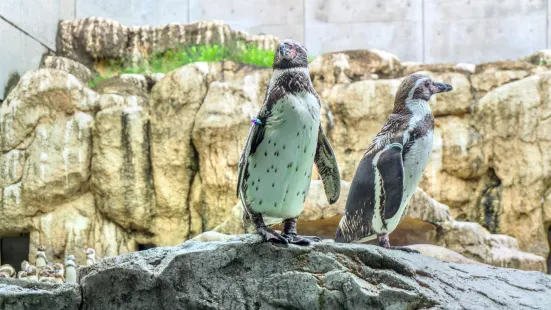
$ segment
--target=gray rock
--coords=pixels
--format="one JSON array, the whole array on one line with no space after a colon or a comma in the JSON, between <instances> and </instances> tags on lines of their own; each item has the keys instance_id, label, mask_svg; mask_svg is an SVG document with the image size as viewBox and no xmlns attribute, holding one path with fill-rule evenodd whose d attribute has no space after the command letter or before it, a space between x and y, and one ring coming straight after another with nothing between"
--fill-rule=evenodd
<instances>
[{"instance_id":1,"label":"gray rock","mask_svg":"<svg viewBox=\"0 0 551 310\"><path fill-rule=\"evenodd\" d=\"M79 309L82 299L79 285L73 283L59 284L44 283L24 281L16 279L0 279L0 309L5 310L42 310L62 310Z\"/></svg>"},{"instance_id":2,"label":"gray rock","mask_svg":"<svg viewBox=\"0 0 551 310\"><path fill-rule=\"evenodd\" d=\"M128 254L104 260L94 265L80 270L80 282L83 294L82 309L426 309L544 309L551 305L551 277L539 272L531 272L477 265L465 265L441 262L418 254L408 254L367 245L320 243L309 247L289 246L277 246L260 242L257 235L241 235L224 242L186 242L180 246L160 248Z\"/></svg>"}]
</instances>

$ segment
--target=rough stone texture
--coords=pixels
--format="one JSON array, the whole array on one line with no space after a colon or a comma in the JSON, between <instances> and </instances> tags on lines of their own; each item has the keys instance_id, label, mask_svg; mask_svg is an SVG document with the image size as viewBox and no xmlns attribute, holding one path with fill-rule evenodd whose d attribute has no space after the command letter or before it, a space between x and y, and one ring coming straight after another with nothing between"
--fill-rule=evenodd
<instances>
[{"instance_id":1,"label":"rough stone texture","mask_svg":"<svg viewBox=\"0 0 551 310\"><path fill-rule=\"evenodd\" d=\"M73 75L78 78L81 82L86 83L90 82L93 78L93 74L91 70L82 64L78 62L64 57L54 56L45 56L39 68L47 68L61 70L65 71Z\"/></svg>"},{"instance_id":2,"label":"rough stone texture","mask_svg":"<svg viewBox=\"0 0 551 310\"><path fill-rule=\"evenodd\" d=\"M433 245L427 244L416 244L412 245L408 245L407 247L419 251L421 255L432 257L444 262L448 262L462 264L479 264L484 265L484 264L474 260L470 259L447 248L440 246Z\"/></svg>"},{"instance_id":3,"label":"rough stone texture","mask_svg":"<svg viewBox=\"0 0 551 310\"><path fill-rule=\"evenodd\" d=\"M540 255L547 255L549 248L545 231L549 223L544 222L542 201L549 186L550 167L551 157L547 151L550 147L551 124L549 117L551 113L551 105L549 105L549 90L551 86L551 75L546 72L495 88L475 104L473 112L473 126L484 139L484 154L488 157L489 167L494 175L496 191L487 191L489 200L499 198L499 203L490 206L485 220L495 223L497 232L517 237L521 249Z\"/></svg>"},{"instance_id":4,"label":"rough stone texture","mask_svg":"<svg viewBox=\"0 0 551 310\"><path fill-rule=\"evenodd\" d=\"M91 17L82 19L61 21L58 28L56 43L56 54L75 60L92 69L95 65L96 61L108 59L124 59L133 63L140 63L150 55L187 45L214 44L223 44L233 46L233 48L241 48L247 44L253 44L265 49L274 49L278 41L275 37L267 35L251 35L244 32L233 30L225 23L218 21L198 22L187 24L172 24L156 27L144 26L128 27L117 22L107 19Z\"/></svg>"},{"instance_id":5,"label":"rough stone texture","mask_svg":"<svg viewBox=\"0 0 551 310\"><path fill-rule=\"evenodd\" d=\"M466 256L465 260L473 260L495 266L529 270L546 271L545 258L533 254L520 251L517 240L511 237L500 235L493 235L477 223L459 222L452 219L448 206L433 199L424 192L419 187L410 201L406 215L404 219L390 236L391 245L409 245L414 244L426 251L427 255L442 259L448 256L458 262L463 262L461 257ZM321 181L317 180L312 182L311 189L305 203L305 208L298 221L297 228L299 234L318 236L333 239L338 224L343 214L350 184L341 180L341 199L335 205L329 205L325 198ZM240 234L254 231L253 227L244 225L242 221L242 209L239 202L233 208L229 216L211 232L207 235L199 235L197 240L214 241L228 240L225 234ZM445 247L454 251L438 251L428 245ZM275 225L276 229L282 230L280 226Z\"/></svg>"},{"instance_id":6,"label":"rough stone texture","mask_svg":"<svg viewBox=\"0 0 551 310\"><path fill-rule=\"evenodd\" d=\"M211 228L221 232L242 233L245 229L239 220L241 211L235 193L237 163L250 123L261 104L271 70L226 61L217 63L195 63L166 74L126 74L102 81L91 90L74 76L62 70L42 69L26 74L0 107L0 234L30 232L32 254L40 243L47 243L47 255L57 259L93 244L101 258L133 251L145 244L175 245ZM424 190L417 193L402 224L390 237L394 244L444 244L466 256L492 265L544 270L541 259L549 252L545 233L551 222L549 179L549 131L548 68L526 60L499 62L478 65L460 64L426 65L410 63L402 64L394 56L380 51L370 50L327 54L313 62L311 73L322 100L322 123L334 149L342 172L343 194L335 206L328 205L317 174L299 224L299 233L332 238L344 208L348 184L365 149L379 130L393 106L394 94L404 74L421 71L454 85L455 91L430 101L436 116L433 154L419 186ZM457 228L445 230L443 223L459 224L450 218L450 213L457 221L478 223L466 228L472 237L471 243L452 238ZM96 48L108 54L118 49L108 44L115 42L98 40ZM518 242L497 242L492 234L505 234L518 238ZM513 71L523 73L511 79L505 78ZM525 255L520 250L530 252L540 256ZM72 29L78 33L86 33L86 29Z\"/></svg>"},{"instance_id":7,"label":"rough stone texture","mask_svg":"<svg viewBox=\"0 0 551 310\"><path fill-rule=\"evenodd\" d=\"M420 308L471 309L483 308L518 309L544 309L551 301L551 278L541 273L496 268L472 264L443 263L428 257L387 250L372 246L319 243L309 247L290 246L282 247L260 242L260 237L244 235L225 242L197 242L189 241L178 247L157 249L130 254L106 260L82 270L80 274L83 296L82 309L145 309L160 308L229 309L289 309L416 309Z\"/></svg>"},{"instance_id":8,"label":"rough stone texture","mask_svg":"<svg viewBox=\"0 0 551 310\"><path fill-rule=\"evenodd\" d=\"M243 138L247 136L250 128L250 120L255 117L262 103L267 85L271 74L270 70L254 70L250 67L245 67L240 70L236 71L234 76L225 76L222 82L215 82L211 83L205 98L195 117L195 122L192 133L193 144L198 153L199 171L203 211L203 229L211 229L225 219L230 210L226 207L236 203L235 188L237 181L237 171L238 161L245 142ZM226 69L233 64L229 62L225 64Z\"/></svg>"},{"instance_id":9,"label":"rough stone texture","mask_svg":"<svg viewBox=\"0 0 551 310\"><path fill-rule=\"evenodd\" d=\"M313 82L317 86L349 83L355 81L370 79L387 78L391 76L396 76L401 73L402 67L398 59L395 55L383 51L371 49L373 50L359 50L343 52L338 52L323 54L310 63L309 67Z\"/></svg>"},{"instance_id":10,"label":"rough stone texture","mask_svg":"<svg viewBox=\"0 0 551 310\"><path fill-rule=\"evenodd\" d=\"M31 282L23 281L16 279L0 279L0 309L13 310L50 310L54 309L65 310L79 309L82 301L80 286L76 284L69 283L61 285L48 283Z\"/></svg>"}]
</instances>

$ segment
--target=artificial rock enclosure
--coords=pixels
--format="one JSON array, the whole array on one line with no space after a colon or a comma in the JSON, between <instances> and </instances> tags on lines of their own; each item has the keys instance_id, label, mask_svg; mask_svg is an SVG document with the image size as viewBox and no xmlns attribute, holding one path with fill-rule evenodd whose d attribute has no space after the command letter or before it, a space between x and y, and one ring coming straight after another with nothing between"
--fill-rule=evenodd
<instances>
[{"instance_id":1,"label":"artificial rock enclosure","mask_svg":"<svg viewBox=\"0 0 551 310\"><path fill-rule=\"evenodd\" d=\"M0 238L5 241L16 239L29 248L28 260L32 263L39 244L46 245L48 258L60 262L71 253L83 260L82 248L93 247L99 257L110 257L155 246L175 246L208 230L234 234L247 232L240 221L240 210L235 193L238 159L250 127L250 119L255 116L262 102L272 70L229 61L192 63L165 74L123 74L87 87L105 60L122 59L133 64L147 65L148 55L184 45L219 44L240 48L250 44L274 50L279 39L268 35L256 36L233 30L219 21L157 27L128 27L109 20L91 18L59 23L56 54L44 57L41 68L24 74L0 106ZM311 79L322 100L322 123L339 161L343 192L338 203L329 207L319 180L314 180L298 225L299 232L332 238L346 201L347 188L361 156L393 108L393 96L403 76L421 71L438 80L452 84L455 90L431 100L436 126L432 158L409 208L407 218L390 237L394 244L411 244L423 254L448 261L546 272L551 230L551 104L551 51L541 51L520 60L478 64L452 64L430 65L402 62L393 55L379 50L358 50L319 55L310 64ZM283 280L310 283L318 309L353 308L365 305L381 308L391 307L380 300L388 294L406 302L398 308L427 308L454 303L442 296L461 290L419 280L445 270L456 270L449 277L461 277L461 273L489 277L477 287L490 284L499 290L526 280L518 298L533 298L529 303L515 302L480 291L481 299L470 307L456 298L454 308L474 308L495 305L520 309L551 304L536 292L551 294L551 279L539 272L503 271L502 281L489 266L460 267L439 263L424 275L421 266L437 264L427 259L375 250L326 244L307 250L292 249L288 257L283 250L261 246L264 255L283 255L294 267L272 269ZM62 308L108 309L91 285L111 278L115 282L133 274L155 275L152 283L142 282L139 291L148 287L162 296L164 288L185 279L168 280L176 262L194 259L194 246L224 256L220 251L239 252L243 240L229 245L193 241L176 248L158 249L112 259L81 273L81 285L34 287L67 302ZM208 282L201 291L173 291L175 298L186 292L200 299L187 298L183 306L211 309L228 305L214 297ZM203 266L197 269L229 276L243 271L243 258L228 259L229 268ZM354 304L345 304L343 283L354 282L350 288L361 293ZM261 309L287 308L280 297L264 297ZM250 291L234 288L242 294L242 307L256 306ZM148 308L122 293L112 300L129 300L128 309ZM1 281L0 288L23 301L19 290L11 288ZM383 257L395 263L385 267L376 262ZM364 271L371 268L382 269L374 273ZM197 237L209 241L208 233Z\"/></svg>"}]
</instances>

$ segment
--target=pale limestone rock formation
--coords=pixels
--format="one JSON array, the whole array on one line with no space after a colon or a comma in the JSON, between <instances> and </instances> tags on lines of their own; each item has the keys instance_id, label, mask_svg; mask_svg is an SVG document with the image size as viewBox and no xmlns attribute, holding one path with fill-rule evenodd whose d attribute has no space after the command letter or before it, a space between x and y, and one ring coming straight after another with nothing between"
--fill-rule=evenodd
<instances>
[{"instance_id":1,"label":"pale limestone rock formation","mask_svg":"<svg viewBox=\"0 0 551 310\"><path fill-rule=\"evenodd\" d=\"M73 75L77 78L83 83L87 83L91 81L93 77L93 74L91 70L82 64L76 61L72 60L68 58L57 56L45 56L39 68L47 68L61 70L65 71Z\"/></svg>"},{"instance_id":2,"label":"pale limestone rock formation","mask_svg":"<svg viewBox=\"0 0 551 310\"><path fill-rule=\"evenodd\" d=\"M398 76L403 68L399 60L395 55L380 50L372 49L367 50L356 50L352 51L327 53L317 57L309 65L313 83L316 87L329 86L336 84L345 84L360 80L386 78L393 76Z\"/></svg>"},{"instance_id":3,"label":"pale limestone rock formation","mask_svg":"<svg viewBox=\"0 0 551 310\"><path fill-rule=\"evenodd\" d=\"M255 117L262 103L266 87L270 77L269 70L254 70L250 72L243 72L229 81L211 83L203 103L197 113L193 130L193 144L197 151L201 184L203 211L206 215L203 221L204 229L210 229L225 219L231 209L226 207L235 204L236 199L237 168L240 154L244 145L243 137L247 136L251 124L250 120Z\"/></svg>"},{"instance_id":4,"label":"pale limestone rock formation","mask_svg":"<svg viewBox=\"0 0 551 310\"><path fill-rule=\"evenodd\" d=\"M193 182L197 175L198 165L196 151L192 144L192 131L195 121L195 117L204 100L210 83L214 78L214 73L219 71L220 64L195 63L176 70L170 73L166 77L156 84L152 91L150 100L151 128L150 139L152 170L155 190L157 216L153 224L153 230L158 233L158 245L167 245L180 243L189 237L189 230L193 221L202 221L201 218L191 218L189 197Z\"/></svg>"},{"instance_id":5,"label":"pale limestone rock formation","mask_svg":"<svg viewBox=\"0 0 551 310\"><path fill-rule=\"evenodd\" d=\"M82 19L61 21L58 28L56 43L56 50L59 55L79 62L90 68L94 68L96 61L108 59L123 59L136 64L145 62L148 56L183 46L209 44L219 44L229 46L235 49L242 48L248 44L271 50L275 48L278 42L278 38L268 35L253 35L240 31L233 30L226 24L220 21L206 21L187 24L172 24L155 27L148 26L134 27L128 27L117 22L107 19L91 17Z\"/></svg>"},{"instance_id":6,"label":"pale limestone rock formation","mask_svg":"<svg viewBox=\"0 0 551 310\"><path fill-rule=\"evenodd\" d=\"M246 230L240 220L241 209L235 194L237 162L253 117L262 103L271 70L229 62L191 64L167 74L126 74L97 83L92 91L68 71L78 74L71 61L63 58L52 58L43 64L61 69L42 69L26 74L0 107L0 232L31 231L31 250L40 243L52 240L48 255L56 258L83 248L83 244L96 248L99 257L112 256L137 249L140 244L174 245L210 229L238 234ZM406 218L391 238L395 244L423 243L443 244L466 256L497 266L543 270L542 257L526 255L518 249L546 256L548 247L545 233L551 222L551 192L549 188L549 136L548 73L532 59L476 65L461 64L427 65L400 62L396 57L380 51L368 50L324 54L311 63L311 74L322 100L322 122L339 161L343 185L343 196L335 205L328 205L319 179L314 181L298 226L301 233L331 237L344 209L348 184L364 151L392 110L395 92L404 74L420 72L452 84L456 90L430 102L436 117L433 153L420 185L426 193L418 191L413 198ZM161 51L171 47L175 37L184 43L236 39L240 42L255 42L271 48L276 41L271 37L254 37L227 30L227 26L217 23L192 24L200 32L181 34L182 26L128 28L116 23L94 18L60 23L60 52L90 65L98 58L132 57L136 60L153 51ZM117 34L116 40L88 40L98 34ZM518 245L511 239L489 233L507 234L518 238ZM451 238L463 231L470 241ZM453 221L450 214L459 221L475 221L484 226Z\"/></svg>"}]
</instances>

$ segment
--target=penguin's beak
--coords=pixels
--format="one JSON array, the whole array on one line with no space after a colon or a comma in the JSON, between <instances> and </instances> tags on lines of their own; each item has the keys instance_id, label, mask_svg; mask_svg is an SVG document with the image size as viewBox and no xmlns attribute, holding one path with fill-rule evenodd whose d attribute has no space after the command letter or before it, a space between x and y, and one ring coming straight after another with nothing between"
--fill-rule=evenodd
<instances>
[{"instance_id":1,"label":"penguin's beak","mask_svg":"<svg viewBox=\"0 0 551 310\"><path fill-rule=\"evenodd\" d=\"M453 90L453 88L450 84L444 83L434 83L437 89L437 93L449 92L449 91Z\"/></svg>"},{"instance_id":2,"label":"penguin's beak","mask_svg":"<svg viewBox=\"0 0 551 310\"><path fill-rule=\"evenodd\" d=\"M281 43L279 46L279 52L280 58L289 60L293 58L294 57L294 53L293 48L290 44L286 43Z\"/></svg>"}]
</instances>

